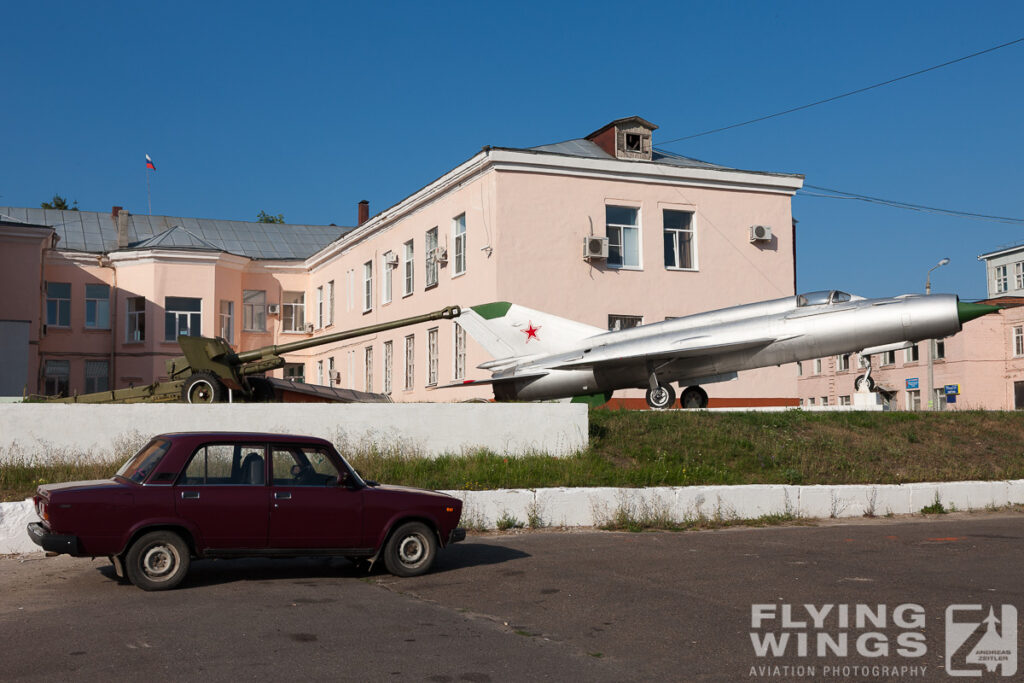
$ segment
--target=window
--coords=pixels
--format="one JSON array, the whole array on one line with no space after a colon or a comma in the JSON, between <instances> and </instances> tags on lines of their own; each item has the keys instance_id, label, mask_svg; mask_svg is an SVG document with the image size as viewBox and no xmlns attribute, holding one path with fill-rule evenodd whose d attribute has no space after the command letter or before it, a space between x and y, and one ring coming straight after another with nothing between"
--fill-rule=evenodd
<instances>
[{"instance_id":1,"label":"window","mask_svg":"<svg viewBox=\"0 0 1024 683\"><path fill-rule=\"evenodd\" d=\"M317 360L317 385L324 385L324 360Z\"/></svg>"},{"instance_id":2,"label":"window","mask_svg":"<svg viewBox=\"0 0 1024 683\"><path fill-rule=\"evenodd\" d=\"M339 471L325 450L309 447L280 445L272 447L272 465L273 469L272 482L275 486L336 486L339 481Z\"/></svg>"},{"instance_id":3,"label":"window","mask_svg":"<svg viewBox=\"0 0 1024 683\"><path fill-rule=\"evenodd\" d=\"M63 360L49 360L45 362L44 371L44 390L46 395L51 396L61 395L66 396L69 394L69 385L70 365L69 361Z\"/></svg>"},{"instance_id":4,"label":"window","mask_svg":"<svg viewBox=\"0 0 1024 683\"><path fill-rule=\"evenodd\" d=\"M906 393L906 409L912 411L920 410L920 390L908 390Z\"/></svg>"},{"instance_id":5,"label":"window","mask_svg":"<svg viewBox=\"0 0 1024 683\"><path fill-rule=\"evenodd\" d=\"M335 358L332 356L328 358L328 375L327 380L328 386L335 386Z\"/></svg>"},{"instance_id":6,"label":"window","mask_svg":"<svg viewBox=\"0 0 1024 683\"><path fill-rule=\"evenodd\" d=\"M798 377L803 375L803 371L802 362L798 361L797 360L796 365L797 373Z\"/></svg>"},{"instance_id":7,"label":"window","mask_svg":"<svg viewBox=\"0 0 1024 683\"><path fill-rule=\"evenodd\" d=\"M284 332L305 332L304 300L304 292L284 292L282 303L282 327Z\"/></svg>"},{"instance_id":8,"label":"window","mask_svg":"<svg viewBox=\"0 0 1024 683\"><path fill-rule=\"evenodd\" d=\"M1015 357L1020 357L1024 356L1024 326L1017 326L1013 328L1013 353Z\"/></svg>"},{"instance_id":9,"label":"window","mask_svg":"<svg viewBox=\"0 0 1024 683\"><path fill-rule=\"evenodd\" d=\"M881 360L881 366L894 365L895 363L895 350L882 353Z\"/></svg>"},{"instance_id":10,"label":"window","mask_svg":"<svg viewBox=\"0 0 1024 683\"><path fill-rule=\"evenodd\" d=\"M50 283L46 284L47 301L46 306L46 325L54 327L70 327L71 283Z\"/></svg>"},{"instance_id":11,"label":"window","mask_svg":"<svg viewBox=\"0 0 1024 683\"><path fill-rule=\"evenodd\" d=\"M622 330L636 327L642 324L643 316L621 315L608 315L608 330L613 331Z\"/></svg>"},{"instance_id":12,"label":"window","mask_svg":"<svg viewBox=\"0 0 1024 683\"><path fill-rule=\"evenodd\" d=\"M387 341L383 343L384 353L384 366L383 389L385 394L390 395L392 391L393 359L393 341Z\"/></svg>"},{"instance_id":13,"label":"window","mask_svg":"<svg viewBox=\"0 0 1024 683\"><path fill-rule=\"evenodd\" d=\"M346 272L347 284L346 311L350 311L354 308L355 288L354 269L350 269Z\"/></svg>"},{"instance_id":14,"label":"window","mask_svg":"<svg viewBox=\"0 0 1024 683\"><path fill-rule=\"evenodd\" d=\"M607 266L615 268L640 268L640 243L638 220L639 210L635 208L614 206L606 206L606 233L609 240L609 255L607 259Z\"/></svg>"},{"instance_id":15,"label":"window","mask_svg":"<svg viewBox=\"0 0 1024 683\"><path fill-rule=\"evenodd\" d=\"M283 367L283 371L284 379L295 382L305 382L304 371L304 364L298 363L286 363Z\"/></svg>"},{"instance_id":16,"label":"window","mask_svg":"<svg viewBox=\"0 0 1024 683\"><path fill-rule=\"evenodd\" d=\"M405 378L404 389L408 391L414 389L414 376L415 370L414 365L415 339L415 335L409 335L405 337L405 345L404 349L405 357Z\"/></svg>"},{"instance_id":17,"label":"window","mask_svg":"<svg viewBox=\"0 0 1024 683\"><path fill-rule=\"evenodd\" d=\"M947 402L944 388L933 388L934 397L933 395L933 409L935 410L942 411L947 409Z\"/></svg>"},{"instance_id":18,"label":"window","mask_svg":"<svg viewBox=\"0 0 1024 683\"><path fill-rule=\"evenodd\" d=\"M325 324L327 326L332 326L334 321L335 299L335 288L334 281L332 280L327 282L326 287L326 301Z\"/></svg>"},{"instance_id":19,"label":"window","mask_svg":"<svg viewBox=\"0 0 1024 683\"><path fill-rule=\"evenodd\" d=\"M933 359L938 360L945 359L945 344L944 340L933 340L932 343Z\"/></svg>"},{"instance_id":20,"label":"window","mask_svg":"<svg viewBox=\"0 0 1024 683\"><path fill-rule=\"evenodd\" d=\"M382 285L381 289L382 293L382 304L386 304L392 302L392 269L390 262L397 258L392 251L386 251L382 258L381 275Z\"/></svg>"},{"instance_id":21,"label":"window","mask_svg":"<svg viewBox=\"0 0 1024 683\"><path fill-rule=\"evenodd\" d=\"M365 392L372 393L374 389L373 376L374 369L373 364L373 346L367 346L364 350L364 365L365 387Z\"/></svg>"},{"instance_id":22,"label":"window","mask_svg":"<svg viewBox=\"0 0 1024 683\"><path fill-rule=\"evenodd\" d=\"M86 314L85 327L91 329L101 329L106 330L110 328L110 286L103 284L86 284L85 289L85 310Z\"/></svg>"},{"instance_id":23,"label":"window","mask_svg":"<svg viewBox=\"0 0 1024 683\"><path fill-rule=\"evenodd\" d=\"M109 380L109 362L105 360L93 361L86 360L85 365L85 393L90 393L108 391L110 387Z\"/></svg>"},{"instance_id":24,"label":"window","mask_svg":"<svg viewBox=\"0 0 1024 683\"><path fill-rule=\"evenodd\" d=\"M349 389L355 389L355 364L356 350L352 349L347 352L347 363L348 379L347 384Z\"/></svg>"},{"instance_id":25,"label":"window","mask_svg":"<svg viewBox=\"0 0 1024 683\"><path fill-rule=\"evenodd\" d=\"M323 286L316 287L316 327L319 329L324 327L324 295Z\"/></svg>"},{"instance_id":26,"label":"window","mask_svg":"<svg viewBox=\"0 0 1024 683\"><path fill-rule=\"evenodd\" d=\"M144 297L129 297L126 301L126 343L142 342L145 341L145 301Z\"/></svg>"},{"instance_id":27,"label":"window","mask_svg":"<svg viewBox=\"0 0 1024 683\"><path fill-rule=\"evenodd\" d=\"M625 133L625 147L626 151L642 152L642 135L635 133Z\"/></svg>"},{"instance_id":28,"label":"window","mask_svg":"<svg viewBox=\"0 0 1024 683\"><path fill-rule=\"evenodd\" d=\"M436 385L438 381L438 328L432 328L428 330L428 371L427 384L431 386Z\"/></svg>"},{"instance_id":29,"label":"window","mask_svg":"<svg viewBox=\"0 0 1024 683\"><path fill-rule=\"evenodd\" d=\"M822 362L820 358L814 360L814 365L813 374L821 374L822 370Z\"/></svg>"},{"instance_id":30,"label":"window","mask_svg":"<svg viewBox=\"0 0 1024 683\"><path fill-rule=\"evenodd\" d=\"M1015 288L1019 290L1024 289L1024 261L1014 263L1015 273Z\"/></svg>"},{"instance_id":31,"label":"window","mask_svg":"<svg viewBox=\"0 0 1024 683\"><path fill-rule=\"evenodd\" d=\"M465 214L461 214L453 220L453 231L454 263L453 276L459 275L465 272L467 267L466 258L467 237L466 232L466 219Z\"/></svg>"},{"instance_id":32,"label":"window","mask_svg":"<svg viewBox=\"0 0 1024 683\"><path fill-rule=\"evenodd\" d=\"M664 236L664 260L666 268L675 269L696 269L696 262L694 248L693 214L689 212L672 210L663 210Z\"/></svg>"},{"instance_id":33,"label":"window","mask_svg":"<svg viewBox=\"0 0 1024 683\"><path fill-rule=\"evenodd\" d=\"M193 456L180 480L178 485L195 486L228 485L240 486L262 486L265 481L265 448L258 444L211 444L200 447Z\"/></svg>"},{"instance_id":34,"label":"window","mask_svg":"<svg viewBox=\"0 0 1024 683\"><path fill-rule=\"evenodd\" d=\"M839 406L852 406L851 399L851 395L840 395L839 398Z\"/></svg>"},{"instance_id":35,"label":"window","mask_svg":"<svg viewBox=\"0 0 1024 683\"><path fill-rule=\"evenodd\" d=\"M403 285L403 297L413 293L414 281L413 282L414 272L414 245L412 239L404 244Z\"/></svg>"},{"instance_id":36,"label":"window","mask_svg":"<svg viewBox=\"0 0 1024 683\"><path fill-rule=\"evenodd\" d=\"M994 277L995 291L998 293L1002 293L1008 291L1008 283L1007 266L1004 265L994 267Z\"/></svg>"},{"instance_id":37,"label":"window","mask_svg":"<svg viewBox=\"0 0 1024 683\"><path fill-rule=\"evenodd\" d=\"M262 332L266 331L266 292L263 290L243 290L243 330L247 331Z\"/></svg>"},{"instance_id":38,"label":"window","mask_svg":"<svg viewBox=\"0 0 1024 683\"><path fill-rule=\"evenodd\" d=\"M220 321L219 332L220 336L230 343L234 343L233 330L233 301L221 300L220 304L219 323Z\"/></svg>"},{"instance_id":39,"label":"window","mask_svg":"<svg viewBox=\"0 0 1024 683\"><path fill-rule=\"evenodd\" d=\"M905 350L905 363L915 362L919 361L919 349L916 343Z\"/></svg>"},{"instance_id":40,"label":"window","mask_svg":"<svg viewBox=\"0 0 1024 683\"><path fill-rule=\"evenodd\" d=\"M438 238L438 228L434 227L427 231L425 237L425 287L428 288L437 285L438 279L438 262L437 258Z\"/></svg>"},{"instance_id":41,"label":"window","mask_svg":"<svg viewBox=\"0 0 1024 683\"><path fill-rule=\"evenodd\" d=\"M454 371L453 375L455 379L464 379L466 370L466 333L462 326L453 322L454 328L455 354Z\"/></svg>"},{"instance_id":42,"label":"window","mask_svg":"<svg viewBox=\"0 0 1024 683\"><path fill-rule=\"evenodd\" d=\"M363 311L366 312L372 310L373 304L373 261L364 262L363 291Z\"/></svg>"},{"instance_id":43,"label":"window","mask_svg":"<svg viewBox=\"0 0 1024 683\"><path fill-rule=\"evenodd\" d=\"M175 342L178 336L201 336L201 299L189 297L165 297L165 342Z\"/></svg>"},{"instance_id":44,"label":"window","mask_svg":"<svg viewBox=\"0 0 1024 683\"><path fill-rule=\"evenodd\" d=\"M850 352L845 354L841 354L837 356L837 371L848 371L850 368L850 362L851 356Z\"/></svg>"},{"instance_id":45,"label":"window","mask_svg":"<svg viewBox=\"0 0 1024 683\"><path fill-rule=\"evenodd\" d=\"M821 406L827 406L829 405L829 401L828 396L822 396L820 402Z\"/></svg>"}]
</instances>

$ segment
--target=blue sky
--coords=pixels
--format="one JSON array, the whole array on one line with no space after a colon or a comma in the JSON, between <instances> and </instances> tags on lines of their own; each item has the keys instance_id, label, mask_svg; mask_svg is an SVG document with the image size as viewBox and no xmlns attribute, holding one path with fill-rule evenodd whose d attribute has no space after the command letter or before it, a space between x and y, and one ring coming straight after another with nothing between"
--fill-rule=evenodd
<instances>
[{"instance_id":1,"label":"blue sky","mask_svg":"<svg viewBox=\"0 0 1024 683\"><path fill-rule=\"evenodd\" d=\"M353 225L358 200L368 199L375 214L489 145L523 147L580 137L618 117L637 114L659 125L654 144L798 106L1024 37L1024 2L913 2L433 3L253 3L15 3L6 8L2 65L4 104L0 111L0 205L36 206L58 192L88 210L106 211L116 203L140 214L146 211L144 154L150 153L159 169L153 176L153 213L253 220L259 210L284 214L288 222ZM669 151L742 168L802 173L810 184L908 202L1002 216L1024 217L1024 47L1022 43L929 74L777 119L665 146ZM923 290L926 270L947 255L953 263L933 273L933 289L976 299L985 295L984 270L976 255L1024 238L1024 228L798 195L792 202L798 229L798 289L840 288L871 296Z\"/></svg>"}]
</instances>

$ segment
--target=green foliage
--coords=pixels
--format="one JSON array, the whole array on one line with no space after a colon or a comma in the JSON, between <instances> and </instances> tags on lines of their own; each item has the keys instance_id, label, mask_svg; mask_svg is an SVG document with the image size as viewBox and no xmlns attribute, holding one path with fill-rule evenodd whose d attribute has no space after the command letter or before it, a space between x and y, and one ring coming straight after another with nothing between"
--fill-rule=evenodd
<instances>
[{"instance_id":1,"label":"green foliage","mask_svg":"<svg viewBox=\"0 0 1024 683\"><path fill-rule=\"evenodd\" d=\"M498 519L496 522L496 528L499 530L519 529L525 526L524 522L520 521L513 515L505 511Z\"/></svg>"},{"instance_id":2,"label":"green foliage","mask_svg":"<svg viewBox=\"0 0 1024 683\"><path fill-rule=\"evenodd\" d=\"M924 514L946 514L948 511L942 503L937 492L933 503L922 508L921 513Z\"/></svg>"},{"instance_id":3,"label":"green foliage","mask_svg":"<svg viewBox=\"0 0 1024 683\"><path fill-rule=\"evenodd\" d=\"M271 215L262 210L257 214L257 220L259 223L278 224L283 224L285 221L283 214Z\"/></svg>"},{"instance_id":4,"label":"green foliage","mask_svg":"<svg viewBox=\"0 0 1024 683\"><path fill-rule=\"evenodd\" d=\"M70 206L68 203L66 198L58 194L55 194L50 202L45 202L41 203L40 208L46 209L79 211L76 199Z\"/></svg>"}]
</instances>

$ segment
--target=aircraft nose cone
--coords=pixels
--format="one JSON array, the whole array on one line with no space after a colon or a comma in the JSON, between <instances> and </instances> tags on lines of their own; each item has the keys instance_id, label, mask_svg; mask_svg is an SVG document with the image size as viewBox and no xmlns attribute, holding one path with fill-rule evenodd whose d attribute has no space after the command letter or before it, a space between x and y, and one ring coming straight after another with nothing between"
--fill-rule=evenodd
<instances>
[{"instance_id":1,"label":"aircraft nose cone","mask_svg":"<svg viewBox=\"0 0 1024 683\"><path fill-rule=\"evenodd\" d=\"M958 317L961 324L990 313L997 312L1002 307L993 305L980 304L957 302Z\"/></svg>"}]
</instances>

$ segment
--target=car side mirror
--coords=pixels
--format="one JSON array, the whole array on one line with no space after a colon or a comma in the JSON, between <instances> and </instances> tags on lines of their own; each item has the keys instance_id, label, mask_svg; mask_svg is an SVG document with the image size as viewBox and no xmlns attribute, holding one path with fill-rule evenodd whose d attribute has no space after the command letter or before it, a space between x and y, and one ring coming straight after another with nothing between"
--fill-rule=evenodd
<instances>
[{"instance_id":1,"label":"car side mirror","mask_svg":"<svg viewBox=\"0 0 1024 683\"><path fill-rule=\"evenodd\" d=\"M340 487L353 488L354 481L349 471L343 471L338 478L337 485Z\"/></svg>"}]
</instances>

